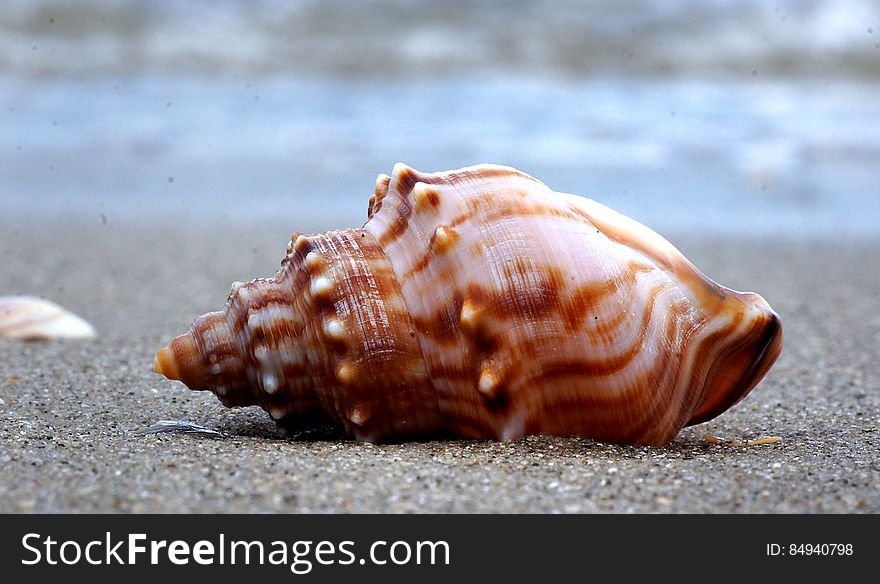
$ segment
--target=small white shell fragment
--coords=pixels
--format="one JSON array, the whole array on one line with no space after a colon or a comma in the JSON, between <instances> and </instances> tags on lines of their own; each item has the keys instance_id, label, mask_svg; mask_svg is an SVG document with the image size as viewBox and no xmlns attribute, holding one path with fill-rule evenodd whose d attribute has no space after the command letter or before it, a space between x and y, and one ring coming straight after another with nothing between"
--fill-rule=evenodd
<instances>
[{"instance_id":1,"label":"small white shell fragment","mask_svg":"<svg viewBox=\"0 0 880 584\"><path fill-rule=\"evenodd\" d=\"M0 337L28 340L79 339L94 338L96 334L93 326L84 320L52 302L31 296L0 296Z\"/></svg>"}]
</instances>

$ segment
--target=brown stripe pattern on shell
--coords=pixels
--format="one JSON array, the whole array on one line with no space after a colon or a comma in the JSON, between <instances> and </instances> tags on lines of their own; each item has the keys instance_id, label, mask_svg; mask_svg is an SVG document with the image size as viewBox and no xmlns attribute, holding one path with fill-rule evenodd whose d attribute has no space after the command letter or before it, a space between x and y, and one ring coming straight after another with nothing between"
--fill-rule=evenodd
<instances>
[{"instance_id":1,"label":"brown stripe pattern on shell","mask_svg":"<svg viewBox=\"0 0 880 584\"><path fill-rule=\"evenodd\" d=\"M766 373L781 350L782 334L778 317L759 295L731 291L709 280L664 239L646 227L589 199L555 192L536 179L507 166L483 165L428 175L398 163L391 176L379 175L364 227L309 236L295 234L275 278L234 285L224 310L197 318L190 329L156 354L156 370L195 389L212 391L228 406L259 404L285 429L323 422L335 423L358 440L384 441L440 435L509 440L531 434L579 435L610 442L656 445L668 444L684 426L712 419L744 397Z\"/></svg>"}]
</instances>

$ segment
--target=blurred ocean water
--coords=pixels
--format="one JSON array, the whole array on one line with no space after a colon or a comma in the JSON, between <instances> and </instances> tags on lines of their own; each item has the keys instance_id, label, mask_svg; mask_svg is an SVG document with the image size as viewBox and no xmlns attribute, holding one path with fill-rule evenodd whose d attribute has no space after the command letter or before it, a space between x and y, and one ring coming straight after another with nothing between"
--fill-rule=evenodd
<instances>
[{"instance_id":1,"label":"blurred ocean water","mask_svg":"<svg viewBox=\"0 0 880 584\"><path fill-rule=\"evenodd\" d=\"M590 73L675 75L727 73L746 76L756 69L763 75L846 75L875 79L880 77L880 4L873 0L305 0L4 0L0 5L0 70L16 74L52 74L121 75L148 70L204 75L317 73L364 76L431 77L441 73L513 71L517 73L555 71L578 75Z\"/></svg>"},{"instance_id":2,"label":"blurred ocean water","mask_svg":"<svg viewBox=\"0 0 880 584\"><path fill-rule=\"evenodd\" d=\"M67 214L123 221L290 217L291 229L314 225L341 227L362 224L375 175L401 160L421 170L441 170L487 161L517 166L558 190L590 196L666 232L777 234L797 236L878 235L880 224L880 3L863 0L750 1L640 0L577 2L428 2L280 2L81 1L12 0L0 6L0 213Z\"/></svg>"}]
</instances>

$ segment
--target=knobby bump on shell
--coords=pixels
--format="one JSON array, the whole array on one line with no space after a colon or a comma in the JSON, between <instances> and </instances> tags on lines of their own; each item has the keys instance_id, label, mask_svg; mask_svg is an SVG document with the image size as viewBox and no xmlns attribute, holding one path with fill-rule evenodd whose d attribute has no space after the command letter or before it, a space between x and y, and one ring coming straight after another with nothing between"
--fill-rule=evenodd
<instances>
[{"instance_id":1,"label":"knobby bump on shell","mask_svg":"<svg viewBox=\"0 0 880 584\"><path fill-rule=\"evenodd\" d=\"M684 426L712 419L744 397L763 377L781 351L782 333L779 318L759 295L728 290L705 277L665 239L641 224L591 200L552 191L541 182L512 168L487 164L428 175L398 163L391 176L379 175L364 227L293 237L275 277L234 284L224 309L196 318L188 332L172 340L155 358L155 370L196 390L210 390L227 406L261 405L283 429L332 422L359 440L385 441L435 435L510 440L529 434L579 435L610 442L656 445L668 444Z\"/></svg>"}]
</instances>

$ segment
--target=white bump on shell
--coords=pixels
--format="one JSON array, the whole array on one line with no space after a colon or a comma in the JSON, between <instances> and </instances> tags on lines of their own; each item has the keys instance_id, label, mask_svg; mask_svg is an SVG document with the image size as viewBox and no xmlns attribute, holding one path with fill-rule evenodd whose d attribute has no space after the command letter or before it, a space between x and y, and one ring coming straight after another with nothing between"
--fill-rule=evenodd
<instances>
[{"instance_id":1,"label":"white bump on shell","mask_svg":"<svg viewBox=\"0 0 880 584\"><path fill-rule=\"evenodd\" d=\"M336 369L336 376L339 381L345 384L349 383L354 380L355 371L353 366L347 363L343 363Z\"/></svg>"},{"instance_id":2,"label":"white bump on shell","mask_svg":"<svg viewBox=\"0 0 880 584\"><path fill-rule=\"evenodd\" d=\"M360 426L366 422L369 417L368 412L364 408L360 407L355 407L350 411L349 416L349 420L354 424Z\"/></svg>"},{"instance_id":3,"label":"white bump on shell","mask_svg":"<svg viewBox=\"0 0 880 584\"><path fill-rule=\"evenodd\" d=\"M339 319L333 318L328 318L324 324L324 331L325 335L334 340L341 340L345 338L346 332L344 325Z\"/></svg>"},{"instance_id":4,"label":"white bump on shell","mask_svg":"<svg viewBox=\"0 0 880 584\"><path fill-rule=\"evenodd\" d=\"M334 284L332 280L326 277L322 276L316 278L312 281L310 289L311 293L314 297L320 297L329 295L334 289Z\"/></svg>"},{"instance_id":5,"label":"white bump on shell","mask_svg":"<svg viewBox=\"0 0 880 584\"><path fill-rule=\"evenodd\" d=\"M254 348L254 355L256 359L262 363L265 363L268 359L268 347L262 343L258 343Z\"/></svg>"},{"instance_id":6,"label":"white bump on shell","mask_svg":"<svg viewBox=\"0 0 880 584\"><path fill-rule=\"evenodd\" d=\"M278 380L276 376L272 374L267 374L263 376L263 386L264 390L268 393L273 394L278 390Z\"/></svg>"},{"instance_id":7,"label":"white bump on shell","mask_svg":"<svg viewBox=\"0 0 880 584\"><path fill-rule=\"evenodd\" d=\"M498 379L494 372L490 369L484 369L480 376L478 386L480 391L485 394L491 395L498 386Z\"/></svg>"},{"instance_id":8,"label":"white bump on shell","mask_svg":"<svg viewBox=\"0 0 880 584\"><path fill-rule=\"evenodd\" d=\"M323 262L320 254L314 251L310 251L306 256L304 262L305 267L310 270L314 270L320 267Z\"/></svg>"}]
</instances>

